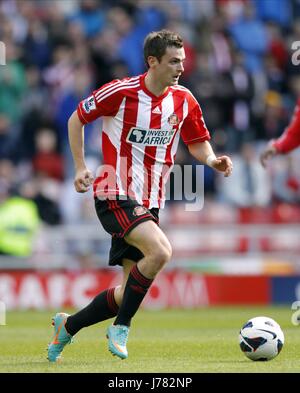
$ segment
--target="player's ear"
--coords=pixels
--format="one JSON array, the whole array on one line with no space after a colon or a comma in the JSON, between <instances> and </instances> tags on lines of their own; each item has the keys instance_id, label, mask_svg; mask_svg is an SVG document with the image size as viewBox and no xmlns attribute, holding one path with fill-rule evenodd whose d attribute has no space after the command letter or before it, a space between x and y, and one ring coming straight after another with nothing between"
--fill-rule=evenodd
<instances>
[{"instance_id":1,"label":"player's ear","mask_svg":"<svg viewBox=\"0 0 300 393\"><path fill-rule=\"evenodd\" d=\"M148 56L147 60L148 62L149 67L152 68L154 67L159 63L157 58L154 56Z\"/></svg>"}]
</instances>

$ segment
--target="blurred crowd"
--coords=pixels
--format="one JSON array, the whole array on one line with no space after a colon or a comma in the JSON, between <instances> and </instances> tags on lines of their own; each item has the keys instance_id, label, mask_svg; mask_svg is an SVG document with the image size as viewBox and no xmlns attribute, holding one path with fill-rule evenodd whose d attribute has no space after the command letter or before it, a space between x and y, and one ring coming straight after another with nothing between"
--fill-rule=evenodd
<instances>
[{"instance_id":1,"label":"blurred crowd","mask_svg":"<svg viewBox=\"0 0 300 393\"><path fill-rule=\"evenodd\" d=\"M259 163L259 151L269 139L279 137L289 122L300 90L300 66L292 65L292 43L300 40L300 0L66 0L0 0L0 40L6 44L6 65L0 65L0 223L16 214L16 206L30 218L32 232L39 221L52 225L63 223L91 222L96 219L91 195L76 195L73 186L73 165L67 137L67 121L79 102L93 90L113 79L145 73L143 58L143 39L148 32L165 28L178 32L184 38L186 55L185 72L180 83L191 89L201 106L207 126L211 133L214 149L219 153L225 152L233 157L234 167L232 178L224 180L209 168L205 167L205 190L207 198L240 207L255 206L268 206L279 201L296 204L300 202L299 154L276 158L266 172ZM85 127L85 139L87 164L95 172L101 161L101 119ZM177 164L195 164L182 143L177 155Z\"/></svg>"}]
</instances>

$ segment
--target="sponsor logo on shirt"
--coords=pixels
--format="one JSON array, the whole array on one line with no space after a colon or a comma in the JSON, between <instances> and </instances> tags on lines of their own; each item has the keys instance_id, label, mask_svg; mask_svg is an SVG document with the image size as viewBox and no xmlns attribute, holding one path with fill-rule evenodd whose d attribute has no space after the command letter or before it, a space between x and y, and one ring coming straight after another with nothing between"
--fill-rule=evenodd
<instances>
[{"instance_id":1,"label":"sponsor logo on shirt","mask_svg":"<svg viewBox=\"0 0 300 393\"><path fill-rule=\"evenodd\" d=\"M92 96L88 97L85 101L84 99L83 105L83 108L86 113L90 113L91 110L95 110L96 109L96 105L94 96Z\"/></svg>"},{"instance_id":2,"label":"sponsor logo on shirt","mask_svg":"<svg viewBox=\"0 0 300 393\"><path fill-rule=\"evenodd\" d=\"M147 146L154 146L169 145L173 137L176 130L172 129L171 130L151 129L145 129L137 127L132 127L128 133L126 141L133 144L139 144Z\"/></svg>"}]
</instances>

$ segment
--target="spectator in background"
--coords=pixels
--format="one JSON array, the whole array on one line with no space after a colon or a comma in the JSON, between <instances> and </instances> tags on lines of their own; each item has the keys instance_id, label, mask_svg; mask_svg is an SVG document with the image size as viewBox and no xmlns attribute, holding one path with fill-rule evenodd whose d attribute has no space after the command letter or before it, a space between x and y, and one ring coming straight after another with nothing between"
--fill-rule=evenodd
<instances>
[{"instance_id":1,"label":"spectator in background","mask_svg":"<svg viewBox=\"0 0 300 393\"><path fill-rule=\"evenodd\" d=\"M93 82L93 75L90 69L85 65L78 65L74 70L74 83L60 96L54 109L54 116L58 131L59 144L63 153L65 169L64 167L66 177L71 177L73 174L73 161L69 147L68 140L67 122L69 117L73 112L77 104L77 102L87 95L87 93L93 89L92 80ZM86 143L88 146L93 135L92 130L93 126L89 124L86 128Z\"/></svg>"},{"instance_id":2,"label":"spectator in background","mask_svg":"<svg viewBox=\"0 0 300 393\"><path fill-rule=\"evenodd\" d=\"M273 139L269 142L267 146L260 156L262 164L265 168L267 160L274 156L278 154L286 154L300 146L300 99L299 99L295 108L294 113L289 125L284 131L281 137L277 139Z\"/></svg>"},{"instance_id":3,"label":"spectator in background","mask_svg":"<svg viewBox=\"0 0 300 393\"><path fill-rule=\"evenodd\" d=\"M71 86L66 89L64 89L63 94L58 97L57 103L54 109L54 115L56 123L58 126L59 138L63 146L67 143L67 123L68 117L74 110L79 99L82 99L93 87L93 75L90 69L85 65L77 65L74 70L74 80Z\"/></svg>"},{"instance_id":4,"label":"spectator in background","mask_svg":"<svg viewBox=\"0 0 300 393\"><path fill-rule=\"evenodd\" d=\"M25 63L29 64L33 64L41 70L45 68L49 64L51 56L51 45L48 38L48 32L47 28L43 22L38 19L34 19L28 26L28 30L26 38L23 44L24 52L24 59Z\"/></svg>"},{"instance_id":5,"label":"spectator in background","mask_svg":"<svg viewBox=\"0 0 300 393\"><path fill-rule=\"evenodd\" d=\"M49 89L52 104L56 103L61 95L67 90L73 86L75 78L74 77L74 73L75 65L73 61L74 52L72 45L68 42L63 42L58 45L53 51L53 62L43 72L43 79Z\"/></svg>"},{"instance_id":6,"label":"spectator in background","mask_svg":"<svg viewBox=\"0 0 300 393\"><path fill-rule=\"evenodd\" d=\"M15 132L14 131L9 118L8 117L8 116L0 112L0 159L7 158L11 158L16 146L15 144L17 139L17 133Z\"/></svg>"},{"instance_id":7,"label":"spectator in background","mask_svg":"<svg viewBox=\"0 0 300 393\"><path fill-rule=\"evenodd\" d=\"M9 158L17 160L18 158L18 147L17 143L21 133L20 121L22 120L22 102L26 92L26 84L24 68L22 64L19 60L20 52L17 47L11 40L6 45L6 66L1 66L0 79L0 158Z\"/></svg>"},{"instance_id":8,"label":"spectator in background","mask_svg":"<svg viewBox=\"0 0 300 393\"><path fill-rule=\"evenodd\" d=\"M269 47L270 53L274 59L278 67L281 71L285 71L287 66L288 58L288 53L285 40L283 34L282 29L277 25L275 23L269 22L267 26Z\"/></svg>"},{"instance_id":9,"label":"spectator in background","mask_svg":"<svg viewBox=\"0 0 300 393\"><path fill-rule=\"evenodd\" d=\"M111 27L113 26L107 26L102 32L93 39L91 43L90 50L91 62L93 66L94 78L94 85L95 87L106 83L115 77L112 74L112 65L116 62L120 61L117 54L119 45L119 36L116 30ZM127 68L127 63L123 62Z\"/></svg>"},{"instance_id":10,"label":"spectator in background","mask_svg":"<svg viewBox=\"0 0 300 393\"><path fill-rule=\"evenodd\" d=\"M45 128L39 130L36 136L35 144L36 152L33 158L33 170L35 174L39 174L58 181L61 182L64 178L64 160L62 155L58 153L57 148L57 140L56 135L54 131L50 129Z\"/></svg>"},{"instance_id":11,"label":"spectator in background","mask_svg":"<svg viewBox=\"0 0 300 393\"><path fill-rule=\"evenodd\" d=\"M261 72L263 69L263 57L268 48L268 40L267 31L261 20L257 17L255 9L252 2L245 2L245 6L243 12L243 16L239 18L229 26L229 30L238 47L245 55L245 65L247 70L253 74Z\"/></svg>"},{"instance_id":12,"label":"spectator in background","mask_svg":"<svg viewBox=\"0 0 300 393\"><path fill-rule=\"evenodd\" d=\"M217 9L218 9L221 14L225 17L227 25L228 24L232 23L242 17L246 3L247 0L216 0Z\"/></svg>"},{"instance_id":13,"label":"spectator in background","mask_svg":"<svg viewBox=\"0 0 300 393\"><path fill-rule=\"evenodd\" d=\"M224 117L226 115L218 99L218 92L220 91L217 87L219 80L219 74L216 74L215 70L212 65L210 53L208 52L202 52L197 54L197 65L195 71L190 77L188 86L192 87L194 95L201 105L202 109L205 114L206 123L209 129L213 129L216 130L224 125Z\"/></svg>"},{"instance_id":14,"label":"spectator in background","mask_svg":"<svg viewBox=\"0 0 300 393\"><path fill-rule=\"evenodd\" d=\"M80 26L80 30L83 30L82 26L79 21L75 19L73 22L72 17L78 12L78 4L80 0L53 0L50 2L48 2L47 7L45 11L45 15L47 15L47 19L48 39L51 44L51 51L61 42L69 35L69 28L70 24L75 24Z\"/></svg>"},{"instance_id":15,"label":"spectator in background","mask_svg":"<svg viewBox=\"0 0 300 393\"><path fill-rule=\"evenodd\" d=\"M35 205L37 209L40 218L44 224L53 225L57 225L62 223L61 214L58 203L60 189L54 181L52 181L46 177L38 176L31 178L20 185L19 192L22 197L32 201Z\"/></svg>"},{"instance_id":16,"label":"spectator in background","mask_svg":"<svg viewBox=\"0 0 300 393\"><path fill-rule=\"evenodd\" d=\"M59 209L61 212L64 223L71 225L76 225L80 223L86 223L97 222L98 224L97 217L93 214L93 206L91 206L92 200L90 193L82 195L76 193L74 196L74 186L72 178L67 178L64 182L61 188L60 196L58 201L59 205ZM89 167L95 174L99 169L99 158L97 159L87 156L87 163Z\"/></svg>"},{"instance_id":17,"label":"spectator in background","mask_svg":"<svg viewBox=\"0 0 300 393\"><path fill-rule=\"evenodd\" d=\"M98 0L82 0L80 4L80 8L74 15L70 16L70 20L78 22L81 25L85 35L88 38L92 37L101 32L105 22L105 17L103 12L103 8L102 1Z\"/></svg>"},{"instance_id":18,"label":"spectator in background","mask_svg":"<svg viewBox=\"0 0 300 393\"><path fill-rule=\"evenodd\" d=\"M2 200L1 198L0 204L4 201L4 197L8 196L9 192L11 192L17 189L18 185L18 176L17 169L13 162L13 161L6 159L1 159L0 162L0 184L1 188L3 191Z\"/></svg>"},{"instance_id":19,"label":"spectator in background","mask_svg":"<svg viewBox=\"0 0 300 393\"><path fill-rule=\"evenodd\" d=\"M72 46L73 56L73 62L75 66L88 67L90 62L90 49L89 45L87 45L85 36L82 27L79 22L74 21L67 24L67 36L69 41ZM81 69L83 72L88 70ZM61 38L61 42L63 41Z\"/></svg>"},{"instance_id":20,"label":"spectator in background","mask_svg":"<svg viewBox=\"0 0 300 393\"><path fill-rule=\"evenodd\" d=\"M226 129L229 139L226 144L225 149L237 151L240 146L245 140L254 139L253 130L251 129L252 117L253 117L251 105L254 95L254 83L252 75L246 70L244 63L244 57L243 53L237 50L232 50L232 66L228 72L224 73L224 81L227 81L228 90L226 103L224 98L223 104L224 112L227 114L226 123L230 126ZM221 93L223 86L220 86L220 93ZM231 85L231 91L228 89Z\"/></svg>"},{"instance_id":21,"label":"spectator in background","mask_svg":"<svg viewBox=\"0 0 300 393\"><path fill-rule=\"evenodd\" d=\"M268 175L262 168L257 157L256 151L251 143L244 143L241 147L241 156L235 157L234 161L234 170L231 177L225 182L220 177L217 184L219 195L222 202L228 203L237 207L260 207L267 206L271 200L271 183Z\"/></svg>"},{"instance_id":22,"label":"spectator in background","mask_svg":"<svg viewBox=\"0 0 300 393\"><path fill-rule=\"evenodd\" d=\"M266 140L278 137L286 124L286 114L283 107L282 96L278 93L274 91L268 91L265 97L265 108L263 113L261 117L257 117L254 123L254 125L256 132L256 139L261 139Z\"/></svg>"},{"instance_id":23,"label":"spectator in background","mask_svg":"<svg viewBox=\"0 0 300 393\"><path fill-rule=\"evenodd\" d=\"M257 11L257 15L264 21L272 21L286 28L290 27L292 16L292 2L284 0L270 0L264 1L258 0L254 0L254 4Z\"/></svg>"},{"instance_id":24,"label":"spectator in background","mask_svg":"<svg viewBox=\"0 0 300 393\"><path fill-rule=\"evenodd\" d=\"M26 80L30 93L24 101L22 106L23 110L23 117L21 135L20 134L19 145L20 157L24 160L31 160L34 154L35 138L37 130L46 122L45 119L50 117L52 109L48 104L49 102L49 91L42 83L42 76L40 71L35 65L29 65L26 69Z\"/></svg>"},{"instance_id":25,"label":"spectator in background","mask_svg":"<svg viewBox=\"0 0 300 393\"><path fill-rule=\"evenodd\" d=\"M7 187L0 184L0 254L17 256L20 257L26 257L31 256L34 236L39 226L39 217L36 205L33 201L17 195L10 195L9 189Z\"/></svg>"},{"instance_id":26,"label":"spectator in background","mask_svg":"<svg viewBox=\"0 0 300 393\"><path fill-rule=\"evenodd\" d=\"M285 87L286 89L285 83L285 79L283 70L279 67L277 59L271 54L267 54L269 55L266 55L264 60L265 68L265 79L269 90L274 91L280 93L284 93Z\"/></svg>"},{"instance_id":27,"label":"spectator in background","mask_svg":"<svg viewBox=\"0 0 300 393\"><path fill-rule=\"evenodd\" d=\"M54 225L61 223L61 215L59 207L59 202L60 192L64 178L64 157L58 152L57 145L57 137L53 129L47 128L42 128L37 131L35 139L35 153L32 159L32 163L33 177L25 182L21 188L21 194L28 198L32 199L37 205L41 219L47 224Z\"/></svg>"},{"instance_id":28,"label":"spectator in background","mask_svg":"<svg viewBox=\"0 0 300 393\"><path fill-rule=\"evenodd\" d=\"M187 25L192 25L196 23L200 20L213 18L215 11L215 1L201 1L187 0L183 1L179 0L169 0L169 2L161 2L162 6L167 14L176 12L177 18L185 21ZM155 5L155 0L151 2Z\"/></svg>"},{"instance_id":29,"label":"spectator in background","mask_svg":"<svg viewBox=\"0 0 300 393\"><path fill-rule=\"evenodd\" d=\"M211 44L213 49L213 53L215 65L218 72L229 72L232 66L232 56L231 52L232 48L232 43L228 35L226 27L225 18L221 14L217 14L216 16L212 18L211 23L209 23L212 30L211 35Z\"/></svg>"},{"instance_id":30,"label":"spectator in background","mask_svg":"<svg viewBox=\"0 0 300 393\"><path fill-rule=\"evenodd\" d=\"M15 124L21 120L21 107L22 101L26 94L26 85L25 70L23 65L20 61L19 58L21 54L16 45L12 42L8 42L6 45L6 66L1 67L0 78L0 112L9 118L10 123Z\"/></svg>"},{"instance_id":31,"label":"spectator in background","mask_svg":"<svg viewBox=\"0 0 300 393\"><path fill-rule=\"evenodd\" d=\"M125 62L131 75L137 75L145 71L145 67L143 58L141 55L143 47L143 41L146 34L153 30L159 30L165 23L165 17L163 12L159 8L143 6L140 3L140 7L136 8L130 3L126 3L121 6L112 7L108 13L108 20L117 32L120 38L117 53L118 59Z\"/></svg>"},{"instance_id":32,"label":"spectator in background","mask_svg":"<svg viewBox=\"0 0 300 393\"><path fill-rule=\"evenodd\" d=\"M26 96L26 100L24 100L22 107L24 113L24 117L28 116L28 117L32 116L36 113L45 111L45 113L49 113L50 108L47 108L48 98L49 100L47 88L42 84L42 76L40 71L35 65L31 64L26 67L25 75L26 77L26 82L28 91L30 91L30 95Z\"/></svg>"}]
</instances>

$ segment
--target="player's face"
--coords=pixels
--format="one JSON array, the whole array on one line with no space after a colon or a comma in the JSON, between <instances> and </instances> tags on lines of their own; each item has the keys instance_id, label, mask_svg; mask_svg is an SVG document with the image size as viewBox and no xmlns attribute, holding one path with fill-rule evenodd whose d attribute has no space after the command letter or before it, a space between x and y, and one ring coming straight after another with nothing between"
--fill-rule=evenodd
<instances>
[{"instance_id":1,"label":"player's face","mask_svg":"<svg viewBox=\"0 0 300 393\"><path fill-rule=\"evenodd\" d=\"M167 47L166 52L162 57L160 62L155 63L155 71L157 78L159 78L161 84L165 86L170 86L178 84L179 78L184 71L184 67L183 66L185 58L185 53L184 48Z\"/></svg>"}]
</instances>

